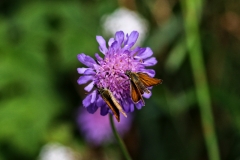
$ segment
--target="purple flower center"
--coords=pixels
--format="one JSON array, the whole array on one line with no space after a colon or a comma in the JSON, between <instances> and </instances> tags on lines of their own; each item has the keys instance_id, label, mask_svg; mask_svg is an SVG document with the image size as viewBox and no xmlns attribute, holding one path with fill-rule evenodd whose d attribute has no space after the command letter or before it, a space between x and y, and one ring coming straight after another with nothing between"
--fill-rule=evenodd
<instances>
[{"instance_id":1,"label":"purple flower center","mask_svg":"<svg viewBox=\"0 0 240 160\"><path fill-rule=\"evenodd\" d=\"M122 51L114 51L112 52L107 54L104 60L99 61L99 66L96 70L95 81L95 83L98 87L107 88L112 91L113 95L118 99L125 99L129 97L130 89L129 78L125 74L126 70L132 69L130 70L135 71L136 71L143 65L138 61L140 60L134 60L131 56L130 58L129 53L118 53Z\"/></svg>"}]
</instances>

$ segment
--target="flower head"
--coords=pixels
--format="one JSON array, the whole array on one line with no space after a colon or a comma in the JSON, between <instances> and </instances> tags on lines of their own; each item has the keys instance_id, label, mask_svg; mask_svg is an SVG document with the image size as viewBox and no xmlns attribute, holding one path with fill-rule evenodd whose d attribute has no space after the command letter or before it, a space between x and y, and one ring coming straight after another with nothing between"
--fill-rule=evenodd
<instances>
[{"instance_id":1,"label":"flower head","mask_svg":"<svg viewBox=\"0 0 240 160\"><path fill-rule=\"evenodd\" d=\"M98 146L102 144L110 142L113 138L113 134L108 116L101 116L99 113L93 116L93 115L88 113L86 110L81 108L79 111L78 118L77 116L77 121L79 128L82 133L84 137L87 142L93 145ZM116 129L121 136L122 136L130 129L131 125L132 119L131 115L128 116L128 118L123 118L123 114L119 116L123 119L118 124L116 119L113 119L115 123Z\"/></svg>"},{"instance_id":2,"label":"flower head","mask_svg":"<svg viewBox=\"0 0 240 160\"><path fill-rule=\"evenodd\" d=\"M140 110L144 104L140 101L135 104L132 100L130 94L130 82L129 77L124 73L128 70L131 70L133 72L142 72L147 74L152 77L155 75L155 71L152 69L146 69L145 67L156 65L157 61L155 57L151 57L153 53L151 49L147 47L148 48L135 47L137 48L132 49L138 38L139 34L137 31L133 31L129 36L127 33L126 38L122 31L117 31L114 38L110 38L108 42L108 48L106 45L106 41L100 36L96 36L97 41L99 44L99 49L103 54L103 58L96 53L95 55L96 61L92 58L82 53L78 55L78 60L89 68L77 68L79 74L82 74L78 80L78 84L84 84L90 82L84 89L89 92L90 92L83 101L83 105L90 113L94 113L98 108L102 109L100 111L101 115L105 115L110 112L109 108L98 92L94 86L101 88L105 88L109 89L122 107L125 112L134 112L134 106ZM144 92L143 97L148 98L152 95L150 94L145 94Z\"/></svg>"}]
</instances>

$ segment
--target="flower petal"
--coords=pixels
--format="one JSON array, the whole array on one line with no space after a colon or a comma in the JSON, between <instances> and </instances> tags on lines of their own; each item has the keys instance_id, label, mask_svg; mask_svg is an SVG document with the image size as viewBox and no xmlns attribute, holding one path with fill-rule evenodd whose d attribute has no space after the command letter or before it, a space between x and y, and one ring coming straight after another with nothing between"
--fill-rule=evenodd
<instances>
[{"instance_id":1,"label":"flower petal","mask_svg":"<svg viewBox=\"0 0 240 160\"><path fill-rule=\"evenodd\" d=\"M155 70L151 69L147 69L145 70L147 74L151 77L154 77L156 73Z\"/></svg>"},{"instance_id":2,"label":"flower petal","mask_svg":"<svg viewBox=\"0 0 240 160\"><path fill-rule=\"evenodd\" d=\"M124 49L128 49L132 47L136 42L139 35L140 34L136 31L135 31L131 32L131 33L129 37L127 35L127 39L124 44Z\"/></svg>"},{"instance_id":3,"label":"flower petal","mask_svg":"<svg viewBox=\"0 0 240 160\"><path fill-rule=\"evenodd\" d=\"M90 81L91 79L92 81L94 77L89 75L83 75L82 77L81 75L77 81L79 85L84 84Z\"/></svg>"},{"instance_id":4,"label":"flower petal","mask_svg":"<svg viewBox=\"0 0 240 160\"><path fill-rule=\"evenodd\" d=\"M116 31L115 38L115 39L118 43L118 47L121 47L122 44L124 39L124 32L122 31L118 31L117 33Z\"/></svg>"},{"instance_id":5,"label":"flower petal","mask_svg":"<svg viewBox=\"0 0 240 160\"><path fill-rule=\"evenodd\" d=\"M134 58L136 57L134 55L136 54L137 56L138 52L139 52L143 49L144 49L143 53L144 52L146 48L136 47L131 51L130 55L135 57Z\"/></svg>"},{"instance_id":6,"label":"flower petal","mask_svg":"<svg viewBox=\"0 0 240 160\"><path fill-rule=\"evenodd\" d=\"M152 93L152 92L148 93L144 93L143 96L143 97L148 99L149 98L151 97Z\"/></svg>"},{"instance_id":7,"label":"flower petal","mask_svg":"<svg viewBox=\"0 0 240 160\"><path fill-rule=\"evenodd\" d=\"M129 103L125 100L124 100L122 101L121 102L121 106L122 106L124 111L128 113L129 111L130 113L130 107ZM132 103L132 102L131 101L131 103Z\"/></svg>"},{"instance_id":8,"label":"flower petal","mask_svg":"<svg viewBox=\"0 0 240 160\"><path fill-rule=\"evenodd\" d=\"M135 105L137 109L141 109L143 106L142 101L139 101L139 102L135 104Z\"/></svg>"},{"instance_id":9,"label":"flower petal","mask_svg":"<svg viewBox=\"0 0 240 160\"><path fill-rule=\"evenodd\" d=\"M77 70L79 74L82 74L88 69L90 68L86 68L82 67L83 68L77 68Z\"/></svg>"},{"instance_id":10,"label":"flower petal","mask_svg":"<svg viewBox=\"0 0 240 160\"><path fill-rule=\"evenodd\" d=\"M98 62L101 63L99 62L103 61L103 60L102 56L101 58L97 52L95 55L95 56Z\"/></svg>"},{"instance_id":11,"label":"flower petal","mask_svg":"<svg viewBox=\"0 0 240 160\"><path fill-rule=\"evenodd\" d=\"M88 94L82 102L84 107L86 108L87 107L91 104L92 94L91 92L90 94Z\"/></svg>"},{"instance_id":12,"label":"flower petal","mask_svg":"<svg viewBox=\"0 0 240 160\"><path fill-rule=\"evenodd\" d=\"M140 59L145 59L153 55L153 51L148 47L146 48L145 48L144 52L142 52L143 50L138 52L138 53L135 57L135 58Z\"/></svg>"},{"instance_id":13,"label":"flower petal","mask_svg":"<svg viewBox=\"0 0 240 160\"><path fill-rule=\"evenodd\" d=\"M139 72L147 73L150 77L154 77L155 75L155 70L151 69L140 69Z\"/></svg>"},{"instance_id":14,"label":"flower petal","mask_svg":"<svg viewBox=\"0 0 240 160\"><path fill-rule=\"evenodd\" d=\"M83 53L79 54L78 53L77 57L80 62L88 67L92 67L94 63L95 65L96 63L96 62L92 57L88 56Z\"/></svg>"},{"instance_id":15,"label":"flower petal","mask_svg":"<svg viewBox=\"0 0 240 160\"><path fill-rule=\"evenodd\" d=\"M99 50L105 55L108 51L107 46L106 48L106 43L105 39L101 36L96 36L96 39L99 44Z\"/></svg>"},{"instance_id":16,"label":"flower petal","mask_svg":"<svg viewBox=\"0 0 240 160\"><path fill-rule=\"evenodd\" d=\"M83 68L77 68L78 73L80 74L84 74L88 75L93 74L93 75L97 73L91 68L87 68L81 67Z\"/></svg>"},{"instance_id":17,"label":"flower petal","mask_svg":"<svg viewBox=\"0 0 240 160\"><path fill-rule=\"evenodd\" d=\"M88 112L93 114L94 113L95 113L98 108L94 102L93 104L91 104L88 108L87 106L87 110Z\"/></svg>"},{"instance_id":18,"label":"flower petal","mask_svg":"<svg viewBox=\"0 0 240 160\"><path fill-rule=\"evenodd\" d=\"M108 42L108 46L110 47L115 40L113 39L115 38L110 38Z\"/></svg>"},{"instance_id":19,"label":"flower petal","mask_svg":"<svg viewBox=\"0 0 240 160\"><path fill-rule=\"evenodd\" d=\"M151 57L151 58L144 60L143 64L146 66L152 66L158 63L157 62L157 61L155 57Z\"/></svg>"},{"instance_id":20,"label":"flower petal","mask_svg":"<svg viewBox=\"0 0 240 160\"><path fill-rule=\"evenodd\" d=\"M107 115L109 111L109 107L108 109L107 105L105 105L101 107L100 114L103 116Z\"/></svg>"},{"instance_id":21,"label":"flower petal","mask_svg":"<svg viewBox=\"0 0 240 160\"><path fill-rule=\"evenodd\" d=\"M102 107L102 106L106 105L105 101L103 100L101 96L98 96L97 102L96 102L98 107Z\"/></svg>"},{"instance_id":22,"label":"flower petal","mask_svg":"<svg viewBox=\"0 0 240 160\"><path fill-rule=\"evenodd\" d=\"M118 48L118 43L119 42L115 41L111 44L111 47L109 52L112 53L116 53L113 51L116 51L119 47ZM112 50L111 49L113 49L115 50Z\"/></svg>"},{"instance_id":23,"label":"flower petal","mask_svg":"<svg viewBox=\"0 0 240 160\"><path fill-rule=\"evenodd\" d=\"M101 67L99 65L95 64L94 63L93 67L96 71L97 70Z\"/></svg>"},{"instance_id":24,"label":"flower petal","mask_svg":"<svg viewBox=\"0 0 240 160\"><path fill-rule=\"evenodd\" d=\"M129 104L130 113L131 112L135 111L134 110L134 105L131 101Z\"/></svg>"},{"instance_id":25,"label":"flower petal","mask_svg":"<svg viewBox=\"0 0 240 160\"><path fill-rule=\"evenodd\" d=\"M84 73L86 75L95 75L97 73L91 68L87 69Z\"/></svg>"},{"instance_id":26,"label":"flower petal","mask_svg":"<svg viewBox=\"0 0 240 160\"><path fill-rule=\"evenodd\" d=\"M125 45L122 50L129 50L135 43L133 41L132 43Z\"/></svg>"},{"instance_id":27,"label":"flower petal","mask_svg":"<svg viewBox=\"0 0 240 160\"><path fill-rule=\"evenodd\" d=\"M95 82L93 81L87 85L84 89L85 91L90 92L94 86L95 84Z\"/></svg>"},{"instance_id":28,"label":"flower petal","mask_svg":"<svg viewBox=\"0 0 240 160\"><path fill-rule=\"evenodd\" d=\"M92 92L91 103L94 103L96 99L97 94L97 90L95 90Z\"/></svg>"}]
</instances>

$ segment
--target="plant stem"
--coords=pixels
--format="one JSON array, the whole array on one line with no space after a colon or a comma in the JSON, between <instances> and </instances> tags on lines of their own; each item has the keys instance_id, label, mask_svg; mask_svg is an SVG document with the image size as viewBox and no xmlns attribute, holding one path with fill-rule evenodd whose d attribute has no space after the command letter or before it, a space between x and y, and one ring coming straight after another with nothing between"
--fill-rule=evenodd
<instances>
[{"instance_id":1,"label":"plant stem","mask_svg":"<svg viewBox=\"0 0 240 160\"><path fill-rule=\"evenodd\" d=\"M115 137L117 140L119 144L120 148L121 149L126 160L131 160L131 158L128 152L124 143L117 132L114 124L113 118L111 114L109 114L110 124L111 122L111 127Z\"/></svg>"},{"instance_id":2,"label":"plant stem","mask_svg":"<svg viewBox=\"0 0 240 160\"><path fill-rule=\"evenodd\" d=\"M204 135L204 137L207 149L209 160L218 160L220 159L217 139L215 131L214 121L213 114L211 108L211 100L208 85L204 62L201 47L200 37L198 25L198 20L199 22L203 1L201 0L182 0L181 2L182 8L185 14L184 14L186 38L187 48L189 52L189 56L193 74L195 83L197 100L200 108L201 119Z\"/></svg>"}]
</instances>

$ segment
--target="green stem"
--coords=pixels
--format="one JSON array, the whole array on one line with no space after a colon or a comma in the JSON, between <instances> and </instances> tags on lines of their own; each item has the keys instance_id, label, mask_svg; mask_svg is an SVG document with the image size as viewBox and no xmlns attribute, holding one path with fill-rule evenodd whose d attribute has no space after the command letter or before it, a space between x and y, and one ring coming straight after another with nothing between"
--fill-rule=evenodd
<instances>
[{"instance_id":1,"label":"green stem","mask_svg":"<svg viewBox=\"0 0 240 160\"><path fill-rule=\"evenodd\" d=\"M116 137L116 138L123 153L123 155L124 155L126 160L131 160L131 158L128 152L124 143L118 134L115 127L112 115L110 114L109 113L110 124L111 122L111 127L115 137Z\"/></svg>"},{"instance_id":2,"label":"green stem","mask_svg":"<svg viewBox=\"0 0 240 160\"><path fill-rule=\"evenodd\" d=\"M181 2L182 8L185 14L184 14L186 38L187 48L189 52L189 56L193 74L195 83L197 100L200 108L201 119L204 135L204 137L208 153L209 160L218 160L220 159L217 139L215 131L214 121L213 114L211 108L211 100L208 85L206 73L204 63L201 47L200 36L199 32L198 23L200 16L202 4L203 0L182 0Z\"/></svg>"}]
</instances>

